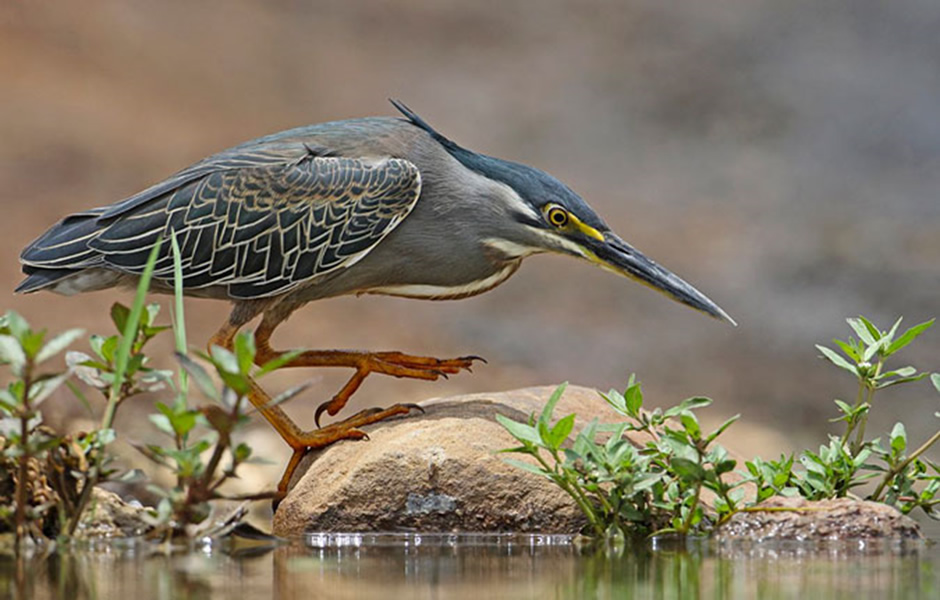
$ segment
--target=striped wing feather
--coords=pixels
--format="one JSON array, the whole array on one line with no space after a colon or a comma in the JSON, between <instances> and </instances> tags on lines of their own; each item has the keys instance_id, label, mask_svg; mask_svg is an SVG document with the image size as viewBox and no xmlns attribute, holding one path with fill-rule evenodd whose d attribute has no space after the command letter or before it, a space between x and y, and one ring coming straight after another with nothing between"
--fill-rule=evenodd
<instances>
[{"instance_id":1,"label":"striped wing feather","mask_svg":"<svg viewBox=\"0 0 940 600\"><path fill-rule=\"evenodd\" d=\"M106 267L133 274L141 274L152 247L160 237L165 240L174 232L181 251L184 288L227 286L230 297L238 299L261 298L286 292L304 282L357 262L408 215L420 195L420 174L412 163L401 159L370 160L322 155L315 149L294 143L291 147L248 151L199 163L162 183L117 204L68 217L25 250L22 259L27 268L74 269ZM172 281L173 264L170 244L163 243L153 276Z\"/></svg>"}]
</instances>

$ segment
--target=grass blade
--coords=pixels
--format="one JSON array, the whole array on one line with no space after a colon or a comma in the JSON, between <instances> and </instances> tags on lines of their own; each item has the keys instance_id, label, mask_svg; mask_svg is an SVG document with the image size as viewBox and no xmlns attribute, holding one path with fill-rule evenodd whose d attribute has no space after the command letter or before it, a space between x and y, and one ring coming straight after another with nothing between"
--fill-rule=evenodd
<instances>
[{"instance_id":1,"label":"grass blade","mask_svg":"<svg viewBox=\"0 0 940 600\"><path fill-rule=\"evenodd\" d=\"M171 318L176 348L176 352L185 356L187 352L187 342L183 295L183 281L180 249L174 229L170 239L172 247L174 282L174 308L171 312ZM188 393L188 372L184 369L179 371L179 388L180 398L186 398Z\"/></svg>"},{"instance_id":2,"label":"grass blade","mask_svg":"<svg viewBox=\"0 0 940 600\"><path fill-rule=\"evenodd\" d=\"M132 307L123 331L122 336L115 358L115 371L107 405L101 424L101 429L110 429L112 425L117 403L119 401L121 388L124 382L127 367L135 337L141 318L154 267L157 260L162 242L162 238L158 238L149 256L144 270L140 278Z\"/></svg>"}]
</instances>

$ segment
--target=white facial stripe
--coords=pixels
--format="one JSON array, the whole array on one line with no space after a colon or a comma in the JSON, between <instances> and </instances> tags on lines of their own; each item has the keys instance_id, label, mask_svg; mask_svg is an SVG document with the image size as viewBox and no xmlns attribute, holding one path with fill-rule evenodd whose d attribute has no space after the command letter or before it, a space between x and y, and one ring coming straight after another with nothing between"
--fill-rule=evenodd
<instances>
[{"instance_id":1,"label":"white facial stripe","mask_svg":"<svg viewBox=\"0 0 940 600\"><path fill-rule=\"evenodd\" d=\"M534 232L539 236L546 240L548 247L562 249L569 252L587 259L589 257L582 248L577 244L560 235L547 230L532 228L530 230Z\"/></svg>"},{"instance_id":2,"label":"white facial stripe","mask_svg":"<svg viewBox=\"0 0 940 600\"><path fill-rule=\"evenodd\" d=\"M497 238L489 238L485 240L484 244L500 252L508 258L523 258L538 253L554 250L560 252L568 252L590 260L590 256L577 244L553 232L530 227L529 230L546 241L545 246L528 246Z\"/></svg>"},{"instance_id":3,"label":"white facial stripe","mask_svg":"<svg viewBox=\"0 0 940 600\"><path fill-rule=\"evenodd\" d=\"M508 258L523 258L538 252L543 252L545 249L531 247L509 241L496 238L489 238L484 241L485 245L494 249L505 255Z\"/></svg>"}]
</instances>

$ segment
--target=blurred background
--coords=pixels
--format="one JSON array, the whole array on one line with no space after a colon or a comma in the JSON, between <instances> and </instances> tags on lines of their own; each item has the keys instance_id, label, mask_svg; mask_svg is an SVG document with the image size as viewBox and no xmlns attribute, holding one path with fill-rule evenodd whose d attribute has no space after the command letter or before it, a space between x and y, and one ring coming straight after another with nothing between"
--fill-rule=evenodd
<instances>
[{"instance_id":1,"label":"blurred background","mask_svg":"<svg viewBox=\"0 0 940 600\"><path fill-rule=\"evenodd\" d=\"M78 4L5 1L0 4L0 270L4 306L53 331L79 325L91 332L109 332L108 307L129 293L101 292L68 299L50 294L15 296L18 250L64 214L117 201L218 150L267 133L309 123L395 112L385 99L399 97L449 137L474 150L535 165L559 177L591 203L624 238L704 291L739 321L737 329L707 318L626 280L564 257L532 257L512 280L488 294L458 302L435 303L376 297L338 299L307 305L274 338L278 347L353 347L445 356L480 353L490 361L473 372L433 384L371 377L348 409L442 396L570 381L602 389L623 387L632 371L642 380L649 404L670 405L691 394L715 398L712 421L740 412L744 419L726 434L729 447L766 456L823 442L835 398L854 399L854 380L821 360L813 345L850 334L844 318L864 313L885 329L901 314L909 325L940 315L940 5L932 0L832 0L697 0L600 2L411 0L396 2L229 0L225 2L86 0ZM881 431L903 418L914 441L935 431L938 395L927 382L883 391L870 427ZM312 424L313 409L341 386L347 372L281 372L265 384L275 392L314 377L312 389L286 407L303 424ZM187 304L190 341L201 346L226 317L226 305L194 299ZM273 487L287 453L264 423L256 423L253 444L278 464L260 470L247 486ZM136 440L157 438L142 416L153 408L142 398L120 410L118 426ZM940 326L901 358L923 369L940 370ZM46 409L50 419L76 428L90 422L80 404L64 394ZM169 335L154 354L169 355Z\"/></svg>"}]
</instances>

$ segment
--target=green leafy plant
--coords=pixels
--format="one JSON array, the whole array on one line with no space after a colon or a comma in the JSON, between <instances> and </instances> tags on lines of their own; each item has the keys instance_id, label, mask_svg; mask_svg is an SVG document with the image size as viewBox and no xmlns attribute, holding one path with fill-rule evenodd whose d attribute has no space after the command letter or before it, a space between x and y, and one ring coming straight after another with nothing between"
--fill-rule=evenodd
<instances>
[{"instance_id":1,"label":"green leafy plant","mask_svg":"<svg viewBox=\"0 0 940 600\"><path fill-rule=\"evenodd\" d=\"M255 346L251 333L237 336L233 351L213 346L209 354L197 353L222 383L218 387L207 370L187 354L179 249L172 236L175 279L172 321L179 367L174 371L154 369L146 352L149 342L172 326L158 325L159 305L145 302L160 243L152 250L131 307L116 302L109 311L117 332L108 336L92 335L89 340L91 354L70 350L66 355L67 369L49 370L48 365L84 332L72 329L46 342L45 331L34 331L18 313L8 313L0 323L0 361L9 367L13 379L0 393L0 485L0 526L15 529L18 550L26 539L39 540L57 535L64 541L73 535L92 496L92 491L101 481L137 481L145 477L138 471L120 473L107 449L117 435L112 427L117 410L127 399L145 392L161 392L170 398L156 402L157 412L149 417L152 424L173 441L169 445L149 444L138 447L149 459L173 472L177 485L168 489L150 486L161 498L150 519L154 535L204 535L212 501L223 498L220 487L236 475L238 467L252 459L250 446L232 441L234 432L248 420L243 400L252 388L253 379L277 369L295 356L289 353L255 369ZM65 384L92 412L91 405L78 381L101 393L106 401L99 428L76 435L59 435L44 425L39 407L50 395ZM189 398L190 377L211 405L192 407ZM279 403L299 393L305 386L294 387L271 401ZM244 499L272 497L262 493ZM6 495L4 486L16 489Z\"/></svg>"},{"instance_id":2,"label":"green leafy plant","mask_svg":"<svg viewBox=\"0 0 940 600\"><path fill-rule=\"evenodd\" d=\"M759 503L774 496L795 496L800 494L800 489L794 486L792 473L794 461L793 455L782 456L777 460L767 460L757 457L750 461L746 461L745 465L748 475L748 481L755 486L755 503Z\"/></svg>"},{"instance_id":3,"label":"green leafy plant","mask_svg":"<svg viewBox=\"0 0 940 600\"><path fill-rule=\"evenodd\" d=\"M624 394L613 390L603 396L610 406L629 421L613 426L602 426L593 420L571 440L576 415L568 415L551 425L553 411L565 389L564 385L558 387L537 419L533 414L526 424L498 415L497 420L522 445L505 451L526 454L535 460L535 464L507 458L511 464L551 479L572 497L587 517L589 529L594 536L615 539L628 535L671 532L684 535L705 532L720 519L736 510L744 494L738 483L725 479L736 467L736 461L715 441L738 417L732 417L711 433L704 433L694 411L711 403L707 398L691 398L665 411L658 409L649 412L642 410L643 397L640 385L632 376ZM651 439L641 447L634 446L623 434L630 431L645 433ZM713 510L707 510L701 499L704 489L714 494Z\"/></svg>"},{"instance_id":4,"label":"green leafy plant","mask_svg":"<svg viewBox=\"0 0 940 600\"><path fill-rule=\"evenodd\" d=\"M940 393L940 374L919 371L913 366L887 368L887 360L909 345L933 325L933 319L916 325L902 332L900 318L887 330L882 330L862 316L846 320L858 337L832 341L842 352L817 344L818 349L829 362L853 375L858 385L854 405L835 399L840 415L835 421L845 422L845 429L841 436L830 436L829 444L821 447L818 453L804 452L800 460L807 472L795 475L793 480L805 497L815 499L847 496L852 489L870 481L879 481L868 498L893 505L906 514L919 506L931 517L937 517L933 510L940 487L940 472L936 464L926 459L923 454L940 439L940 430L909 454L906 428L901 422L896 423L887 437L887 446L878 438L866 440L866 427L876 393L888 387L919 381L930 376L935 389Z\"/></svg>"},{"instance_id":5,"label":"green leafy plant","mask_svg":"<svg viewBox=\"0 0 940 600\"><path fill-rule=\"evenodd\" d=\"M620 424L601 426L594 420L571 440L576 415L569 415L552 424L552 414L565 386L558 387L537 419L533 414L525 424L497 415L497 419L521 445L504 451L529 455L535 463L509 459L509 463L550 479L573 497L587 518L592 536L609 538L632 533L701 533L709 531L740 510L760 510L759 503L773 496L801 496L810 500L844 497L866 482L876 484L868 498L894 506L906 514L919 507L936 519L940 490L940 468L923 455L940 439L940 430L910 453L905 425L896 423L883 445L880 438L868 440L865 435L868 418L876 392L885 388L929 378L940 393L940 374L921 372L910 366L888 369L885 363L931 327L933 319L900 332L901 319L885 332L863 317L847 320L858 337L833 341L841 352L817 345L823 356L838 367L852 373L859 385L854 405L836 399L845 431L833 436L818 451L804 450L796 461L792 455L773 460L753 458L737 478L725 478L737 465L715 440L739 417L733 417L709 434L704 434L694 411L712 403L706 398L690 398L669 409L642 410L643 395L632 375L624 394L613 391L602 395L613 410L628 420ZM638 448L624 437L629 432L644 434L650 439ZM754 498L745 500L744 484L754 485ZM704 490L712 493L707 508L701 499Z\"/></svg>"},{"instance_id":6,"label":"green leafy plant","mask_svg":"<svg viewBox=\"0 0 940 600\"><path fill-rule=\"evenodd\" d=\"M64 384L70 375L69 371L49 370L49 362L84 333L77 329L64 332L47 341L45 330L35 330L16 312L8 312L0 323L0 361L10 369L13 379L0 392L0 439L5 485L13 484L12 505L0 506L0 520L11 524L15 534L17 552L21 551L25 540L41 536L40 528L48 529L49 524L43 525L49 509L55 506L55 496L47 480L40 476L41 464L49 451L62 443L62 439L43 425L41 404Z\"/></svg>"},{"instance_id":7,"label":"green leafy plant","mask_svg":"<svg viewBox=\"0 0 940 600\"><path fill-rule=\"evenodd\" d=\"M192 534L205 531L200 527L211 514L211 501L220 499L253 500L275 497L275 493L262 493L236 497L223 494L221 488L226 481L237 476L237 467L253 460L251 447L244 443L235 443L233 434L249 421L244 402L252 388L254 379L275 370L293 358L291 354L281 356L259 367L254 367L256 350L252 333L243 333L236 337L233 352L214 345L208 354L198 353L198 357L211 366L222 385L218 387L210 373L198 362L180 352L175 353L182 369L211 404L191 408L186 395L180 394L172 404L156 403L158 412L149 416L155 427L172 439L172 445L147 444L137 448L154 463L173 471L177 485L168 489L150 485L151 490L161 497L152 521L158 532ZM290 389L272 400L272 404L282 402L301 392L306 386L302 385Z\"/></svg>"},{"instance_id":8,"label":"green leafy plant","mask_svg":"<svg viewBox=\"0 0 940 600\"><path fill-rule=\"evenodd\" d=\"M45 343L45 331L32 329L17 313L8 312L0 329L0 360L9 366L13 379L0 394L0 420L4 424L2 445L4 459L15 458L18 464L13 501L13 526L16 532L16 547L19 552L26 540L40 540L49 535L69 536L73 534L97 484L116 475L106 448L116 437L112 425L117 407L127 398L141 391L153 389L166 374L148 368L143 346L162 329L152 324L157 311L153 306L144 308L145 297L159 247L151 253L131 309L115 304L110 314L120 333L109 337L92 336L90 342L95 358L77 351L66 354L67 369L47 373L46 365L84 334L82 330L70 330ZM108 401L99 428L73 436L60 435L43 425L40 404L63 385L67 385L90 408L85 396L71 380L73 375L102 391ZM0 522L11 522L5 510L0 508ZM50 520L49 514L57 514L58 520ZM19 427L8 427L14 421Z\"/></svg>"}]
</instances>

